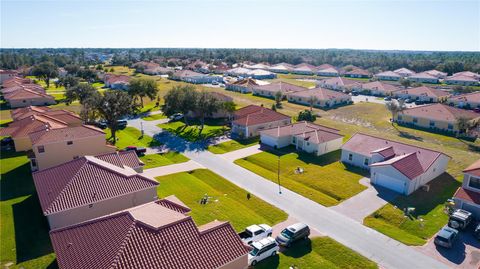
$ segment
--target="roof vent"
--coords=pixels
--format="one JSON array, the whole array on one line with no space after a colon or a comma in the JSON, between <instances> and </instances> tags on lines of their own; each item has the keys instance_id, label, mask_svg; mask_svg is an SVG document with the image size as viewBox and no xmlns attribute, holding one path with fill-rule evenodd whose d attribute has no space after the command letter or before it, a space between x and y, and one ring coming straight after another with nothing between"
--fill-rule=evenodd
<instances>
[{"instance_id":1,"label":"roof vent","mask_svg":"<svg viewBox=\"0 0 480 269\"><path fill-rule=\"evenodd\" d=\"M71 242L67 243L67 248L71 248L70 247L74 245L72 244L74 243Z\"/></svg>"}]
</instances>

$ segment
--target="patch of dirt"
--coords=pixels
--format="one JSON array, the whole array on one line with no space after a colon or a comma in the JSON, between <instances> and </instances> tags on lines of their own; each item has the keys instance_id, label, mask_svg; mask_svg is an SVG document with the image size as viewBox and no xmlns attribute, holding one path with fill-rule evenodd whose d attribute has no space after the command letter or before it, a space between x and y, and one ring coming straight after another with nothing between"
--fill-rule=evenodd
<instances>
[{"instance_id":1,"label":"patch of dirt","mask_svg":"<svg viewBox=\"0 0 480 269\"><path fill-rule=\"evenodd\" d=\"M364 127L371 128L375 128L375 126L371 123L367 121L359 119L352 118L348 118L337 116L330 116L329 118L333 120L349 124L353 124Z\"/></svg>"}]
</instances>

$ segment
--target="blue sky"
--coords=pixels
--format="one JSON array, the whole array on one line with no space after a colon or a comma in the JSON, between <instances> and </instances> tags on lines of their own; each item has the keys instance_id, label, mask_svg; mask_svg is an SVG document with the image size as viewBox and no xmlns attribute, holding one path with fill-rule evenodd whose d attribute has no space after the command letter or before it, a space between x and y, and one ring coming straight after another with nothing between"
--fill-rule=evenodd
<instances>
[{"instance_id":1,"label":"blue sky","mask_svg":"<svg viewBox=\"0 0 480 269\"><path fill-rule=\"evenodd\" d=\"M480 51L480 0L466 1L415 1L411 0L397 1L359 1L351 0L323 1L319 0L277 1L204 0L148 1L91 1L61 0L43 1L1 0L1 48L22 47L144 47L257 48L336 48L406 50L455 50Z\"/></svg>"}]
</instances>

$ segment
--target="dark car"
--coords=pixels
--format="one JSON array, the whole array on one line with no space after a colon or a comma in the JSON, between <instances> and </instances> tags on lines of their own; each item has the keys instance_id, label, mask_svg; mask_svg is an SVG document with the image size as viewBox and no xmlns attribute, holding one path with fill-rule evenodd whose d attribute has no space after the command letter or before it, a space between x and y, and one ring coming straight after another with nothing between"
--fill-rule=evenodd
<instances>
[{"instance_id":1,"label":"dark car","mask_svg":"<svg viewBox=\"0 0 480 269\"><path fill-rule=\"evenodd\" d=\"M96 122L95 125L96 126L102 129L106 129L108 127L106 122L104 121L99 121L101 122Z\"/></svg>"},{"instance_id":2,"label":"dark car","mask_svg":"<svg viewBox=\"0 0 480 269\"><path fill-rule=\"evenodd\" d=\"M418 100L414 102L416 106L417 105L421 105L425 103L424 102L419 100Z\"/></svg>"},{"instance_id":3,"label":"dark car","mask_svg":"<svg viewBox=\"0 0 480 269\"><path fill-rule=\"evenodd\" d=\"M478 239L480 240L480 222L476 227L474 231L474 236Z\"/></svg>"},{"instance_id":4,"label":"dark car","mask_svg":"<svg viewBox=\"0 0 480 269\"><path fill-rule=\"evenodd\" d=\"M12 138L10 137L6 137L1 140L1 144L0 144L2 149L9 150L13 148L14 148L14 142Z\"/></svg>"},{"instance_id":5,"label":"dark car","mask_svg":"<svg viewBox=\"0 0 480 269\"><path fill-rule=\"evenodd\" d=\"M448 226L452 228L461 230L466 229L473 220L473 215L471 212L461 209L457 209L450 215L449 219Z\"/></svg>"},{"instance_id":6,"label":"dark car","mask_svg":"<svg viewBox=\"0 0 480 269\"><path fill-rule=\"evenodd\" d=\"M352 96L358 96L359 94L359 92L355 91L353 91L351 92Z\"/></svg>"},{"instance_id":7,"label":"dark car","mask_svg":"<svg viewBox=\"0 0 480 269\"><path fill-rule=\"evenodd\" d=\"M127 127L127 121L125 120L118 120L117 123L118 128L123 129Z\"/></svg>"},{"instance_id":8,"label":"dark car","mask_svg":"<svg viewBox=\"0 0 480 269\"><path fill-rule=\"evenodd\" d=\"M275 239L279 245L287 247L290 247L292 243L293 243L299 240L307 239L310 234L310 230L308 226L306 224L302 223L298 223L291 225L284 229Z\"/></svg>"},{"instance_id":9,"label":"dark car","mask_svg":"<svg viewBox=\"0 0 480 269\"><path fill-rule=\"evenodd\" d=\"M146 152L146 148L133 146L128 146L123 150L126 151L135 151L137 155L144 155Z\"/></svg>"},{"instance_id":10,"label":"dark car","mask_svg":"<svg viewBox=\"0 0 480 269\"><path fill-rule=\"evenodd\" d=\"M447 226L444 226L436 236L434 240L434 243L438 246L439 246L447 248L452 248L453 245L458 235L458 230L452 228Z\"/></svg>"}]
</instances>

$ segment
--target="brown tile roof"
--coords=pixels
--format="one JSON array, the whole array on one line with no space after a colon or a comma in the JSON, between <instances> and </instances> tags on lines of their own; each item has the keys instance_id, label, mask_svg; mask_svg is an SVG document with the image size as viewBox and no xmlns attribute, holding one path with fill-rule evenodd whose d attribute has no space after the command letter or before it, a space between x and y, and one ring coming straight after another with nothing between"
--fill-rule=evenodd
<instances>
[{"instance_id":1,"label":"brown tile roof","mask_svg":"<svg viewBox=\"0 0 480 269\"><path fill-rule=\"evenodd\" d=\"M420 72L422 73L417 73L410 76L410 78L423 79L433 79L438 80L438 77L437 77L426 72Z\"/></svg>"},{"instance_id":2,"label":"brown tile roof","mask_svg":"<svg viewBox=\"0 0 480 269\"><path fill-rule=\"evenodd\" d=\"M345 71L345 75L358 75L369 76L372 74L368 71L360 68L355 68L350 71L346 72Z\"/></svg>"},{"instance_id":3,"label":"brown tile roof","mask_svg":"<svg viewBox=\"0 0 480 269\"><path fill-rule=\"evenodd\" d=\"M152 202L124 211L65 228L51 231L50 236L56 254L59 267L72 269L79 268L169 268L173 269L178 268L192 269L219 268L246 255L249 251L229 223L216 221L197 227L191 217L180 212L163 206L161 202Z\"/></svg>"},{"instance_id":4,"label":"brown tile roof","mask_svg":"<svg viewBox=\"0 0 480 269\"><path fill-rule=\"evenodd\" d=\"M387 93L389 93L400 90L400 88L394 85L386 83L379 81L372 81L374 82L369 82L362 85L363 90L364 89L371 90L375 90Z\"/></svg>"},{"instance_id":5,"label":"brown tile roof","mask_svg":"<svg viewBox=\"0 0 480 269\"><path fill-rule=\"evenodd\" d=\"M410 115L410 116L423 118L447 122L454 123L460 118L472 119L479 118L480 114L468 110L462 109L457 108L443 104L436 103L433 104L409 108L399 113L399 114Z\"/></svg>"},{"instance_id":6,"label":"brown tile roof","mask_svg":"<svg viewBox=\"0 0 480 269\"><path fill-rule=\"evenodd\" d=\"M454 195L454 197L473 203L477 205L480 205L480 193L476 192L460 187L460 189L459 187Z\"/></svg>"},{"instance_id":7,"label":"brown tile roof","mask_svg":"<svg viewBox=\"0 0 480 269\"><path fill-rule=\"evenodd\" d=\"M87 125L81 125L83 126L70 127L51 129L46 128L46 129L35 132L28 134L32 142L32 145L37 144L45 144L54 142L67 141L74 141L78 139L89 137L98 136L104 136L105 132L95 127Z\"/></svg>"},{"instance_id":8,"label":"brown tile roof","mask_svg":"<svg viewBox=\"0 0 480 269\"><path fill-rule=\"evenodd\" d=\"M275 93L280 91L284 94L306 90L307 88L288 83L287 82L279 81L280 82L276 82L269 84L254 87L253 89L255 90L259 90L264 91Z\"/></svg>"},{"instance_id":9,"label":"brown tile roof","mask_svg":"<svg viewBox=\"0 0 480 269\"><path fill-rule=\"evenodd\" d=\"M2 86L5 88L17 85L25 84L29 84L33 83L33 81L29 79L16 76L11 78L10 78L3 81Z\"/></svg>"},{"instance_id":10,"label":"brown tile roof","mask_svg":"<svg viewBox=\"0 0 480 269\"><path fill-rule=\"evenodd\" d=\"M115 151L117 152L108 153L100 155L97 155L94 157L103 161L107 162L122 168L126 167L135 168L139 167L144 165L144 163L140 160L135 152L136 151L119 151L121 152Z\"/></svg>"},{"instance_id":11,"label":"brown tile roof","mask_svg":"<svg viewBox=\"0 0 480 269\"><path fill-rule=\"evenodd\" d=\"M229 84L234 85L246 87L252 87L259 86L255 79L250 78L246 78L244 79L238 80L232 83Z\"/></svg>"},{"instance_id":12,"label":"brown tile roof","mask_svg":"<svg viewBox=\"0 0 480 269\"><path fill-rule=\"evenodd\" d=\"M480 176L480 159L479 159L463 170L464 173L474 174L475 175Z\"/></svg>"},{"instance_id":13,"label":"brown tile roof","mask_svg":"<svg viewBox=\"0 0 480 269\"><path fill-rule=\"evenodd\" d=\"M468 93L460 95L455 96L451 96L447 99L451 100L467 102L471 102L480 103L480 92L471 92L473 93Z\"/></svg>"},{"instance_id":14,"label":"brown tile roof","mask_svg":"<svg viewBox=\"0 0 480 269\"><path fill-rule=\"evenodd\" d=\"M86 156L63 164L33 173L33 178L43 212L47 215L81 206L94 203L133 192L151 188L157 186L159 182L140 174L136 173L132 168L126 167L120 167L92 156Z\"/></svg>"},{"instance_id":15,"label":"brown tile roof","mask_svg":"<svg viewBox=\"0 0 480 269\"><path fill-rule=\"evenodd\" d=\"M434 70L429 70L424 72L426 73L433 76L440 78L441 77L446 77L447 75L447 73L436 70L432 69Z\"/></svg>"},{"instance_id":16,"label":"brown tile roof","mask_svg":"<svg viewBox=\"0 0 480 269\"><path fill-rule=\"evenodd\" d=\"M104 79L105 81L106 82L110 84L119 83L127 83L130 81L131 77L126 75L118 75L112 74L108 73L110 74L106 74Z\"/></svg>"},{"instance_id":17,"label":"brown tile roof","mask_svg":"<svg viewBox=\"0 0 480 269\"><path fill-rule=\"evenodd\" d=\"M12 109L10 113L12 118L15 120L16 119L21 119L27 116L29 116L39 114L43 112L49 111L52 108L46 107L33 106L29 106L27 107Z\"/></svg>"},{"instance_id":18,"label":"brown tile roof","mask_svg":"<svg viewBox=\"0 0 480 269\"><path fill-rule=\"evenodd\" d=\"M402 156L410 154L415 152L423 170L426 171L435 161L439 156L443 155L448 156L443 153L436 151L411 145L395 141L385 139L365 134L360 133L356 133L342 146L342 150L346 150L360 154L367 157L371 157L372 153L378 150L384 149L391 146L395 152L395 156Z\"/></svg>"},{"instance_id":19,"label":"brown tile roof","mask_svg":"<svg viewBox=\"0 0 480 269\"><path fill-rule=\"evenodd\" d=\"M320 143L326 142L343 137L343 136L339 134L339 130L324 126L303 121L284 126L280 126L262 131L259 133L275 137L294 136L299 136L303 137L313 143L319 144Z\"/></svg>"},{"instance_id":20,"label":"brown tile roof","mask_svg":"<svg viewBox=\"0 0 480 269\"><path fill-rule=\"evenodd\" d=\"M266 123L283 120L290 119L290 117L267 108L262 107L253 105L248 106L235 111L234 115L234 119L233 123L238 125L247 126L251 126Z\"/></svg>"},{"instance_id":21,"label":"brown tile roof","mask_svg":"<svg viewBox=\"0 0 480 269\"><path fill-rule=\"evenodd\" d=\"M311 97L311 96L315 97L319 100L330 100L338 98L349 98L350 96L344 93L327 89L323 88L313 88L315 89L311 89L293 93L291 93L287 96L294 97Z\"/></svg>"},{"instance_id":22,"label":"brown tile roof","mask_svg":"<svg viewBox=\"0 0 480 269\"><path fill-rule=\"evenodd\" d=\"M395 92L397 93L395 94L403 94L420 96L437 97L435 98L450 96L450 93L446 91L432 88L425 86L422 86L418 87L406 89L403 89Z\"/></svg>"},{"instance_id":23,"label":"brown tile roof","mask_svg":"<svg viewBox=\"0 0 480 269\"><path fill-rule=\"evenodd\" d=\"M387 160L382 162L378 162L370 165L371 167L384 166L388 165L393 167L401 173L405 175L409 179L414 179L425 172L419 160L416 152L406 154L393 157Z\"/></svg>"},{"instance_id":24,"label":"brown tile roof","mask_svg":"<svg viewBox=\"0 0 480 269\"><path fill-rule=\"evenodd\" d=\"M362 83L358 81L345 78L341 77L335 77L326 79L320 81L319 84L335 86L356 86L361 87Z\"/></svg>"},{"instance_id":25,"label":"brown tile roof","mask_svg":"<svg viewBox=\"0 0 480 269\"><path fill-rule=\"evenodd\" d=\"M49 99L54 100L54 97L50 95L43 93L27 88L19 88L19 89L4 94L4 97L6 101L13 100L32 99L45 98Z\"/></svg>"},{"instance_id":26,"label":"brown tile roof","mask_svg":"<svg viewBox=\"0 0 480 269\"><path fill-rule=\"evenodd\" d=\"M22 119L12 122L8 127L0 129L0 135L6 136L4 135L12 136L13 138L18 137L23 137L27 136L31 133L47 129L63 128L67 127L67 123L56 119L51 117L40 115L33 115Z\"/></svg>"}]
</instances>

